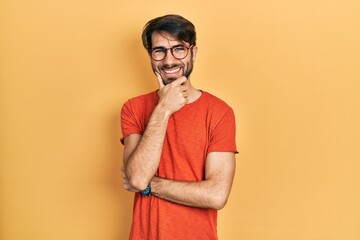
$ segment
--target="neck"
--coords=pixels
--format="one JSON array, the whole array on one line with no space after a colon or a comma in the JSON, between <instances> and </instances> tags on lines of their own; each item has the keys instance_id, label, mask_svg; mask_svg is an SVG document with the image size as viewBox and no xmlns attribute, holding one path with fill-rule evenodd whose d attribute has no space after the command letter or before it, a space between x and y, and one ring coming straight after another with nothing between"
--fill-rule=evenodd
<instances>
[{"instance_id":1,"label":"neck","mask_svg":"<svg viewBox=\"0 0 360 240\"><path fill-rule=\"evenodd\" d=\"M188 103L190 103L194 102L201 96L202 92L199 90L195 88L190 84L189 92L188 101L189 99Z\"/></svg>"}]
</instances>

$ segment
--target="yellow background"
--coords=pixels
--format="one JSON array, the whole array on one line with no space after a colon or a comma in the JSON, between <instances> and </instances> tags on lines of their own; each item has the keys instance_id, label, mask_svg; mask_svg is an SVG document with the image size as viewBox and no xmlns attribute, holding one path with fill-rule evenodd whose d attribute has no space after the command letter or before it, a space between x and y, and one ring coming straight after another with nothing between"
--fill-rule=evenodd
<instances>
[{"instance_id":1,"label":"yellow background","mask_svg":"<svg viewBox=\"0 0 360 240\"><path fill-rule=\"evenodd\" d=\"M132 194L123 190L120 173L122 149L120 138L119 112L124 101L133 96L152 91L157 87L147 55L142 46L140 36L143 26L150 18L169 13L178 13L191 20L197 26L199 50L191 80L194 86L212 93L225 100L234 108L237 119L237 142L240 153L237 157L237 170L230 199L226 207L219 212L219 238L225 240L239 239L250 240L307 240L311 239L338 240L360 240L360 0L254 1L175 1L71 0L54 1L44 0L1 0L0 5L0 74L0 115L1 160L0 171L0 240L118 240L127 239L131 222Z\"/></svg>"}]
</instances>

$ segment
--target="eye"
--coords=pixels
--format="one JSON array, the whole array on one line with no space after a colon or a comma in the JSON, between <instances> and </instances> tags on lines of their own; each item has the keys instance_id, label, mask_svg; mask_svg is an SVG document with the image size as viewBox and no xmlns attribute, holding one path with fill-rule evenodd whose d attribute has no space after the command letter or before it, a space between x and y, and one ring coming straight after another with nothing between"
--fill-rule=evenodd
<instances>
[{"instance_id":1,"label":"eye","mask_svg":"<svg viewBox=\"0 0 360 240\"><path fill-rule=\"evenodd\" d=\"M153 53L162 53L166 52L166 49L162 48L155 48L154 50L153 48Z\"/></svg>"},{"instance_id":2,"label":"eye","mask_svg":"<svg viewBox=\"0 0 360 240\"><path fill-rule=\"evenodd\" d=\"M181 46L177 46L173 48L173 51L178 52L185 51L185 47Z\"/></svg>"}]
</instances>

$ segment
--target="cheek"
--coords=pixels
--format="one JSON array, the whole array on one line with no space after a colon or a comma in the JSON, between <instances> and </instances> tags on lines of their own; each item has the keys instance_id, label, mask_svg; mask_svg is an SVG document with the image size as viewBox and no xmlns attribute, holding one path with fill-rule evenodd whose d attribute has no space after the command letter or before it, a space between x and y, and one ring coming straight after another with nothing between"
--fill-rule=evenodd
<instances>
[{"instance_id":1,"label":"cheek","mask_svg":"<svg viewBox=\"0 0 360 240\"><path fill-rule=\"evenodd\" d=\"M157 65L152 62L151 65L154 72L157 68Z\"/></svg>"}]
</instances>

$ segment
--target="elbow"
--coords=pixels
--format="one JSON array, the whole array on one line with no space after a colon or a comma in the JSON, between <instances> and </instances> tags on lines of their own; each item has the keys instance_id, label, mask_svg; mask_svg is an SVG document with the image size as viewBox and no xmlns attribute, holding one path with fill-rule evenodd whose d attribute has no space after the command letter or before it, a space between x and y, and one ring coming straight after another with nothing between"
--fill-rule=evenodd
<instances>
[{"instance_id":1,"label":"elbow","mask_svg":"<svg viewBox=\"0 0 360 240\"><path fill-rule=\"evenodd\" d=\"M140 173L136 171L132 171L128 169L130 168L125 168L124 173L125 171L126 180L129 185L133 188L140 191L145 190L148 185L151 179L148 179L147 177Z\"/></svg>"},{"instance_id":2,"label":"elbow","mask_svg":"<svg viewBox=\"0 0 360 240\"><path fill-rule=\"evenodd\" d=\"M224 208L226 204L227 201L222 201L220 202L221 201L214 203L212 208L216 210L220 210Z\"/></svg>"},{"instance_id":3,"label":"elbow","mask_svg":"<svg viewBox=\"0 0 360 240\"><path fill-rule=\"evenodd\" d=\"M228 199L228 195L226 194L217 194L219 195L215 195L212 200L211 207L212 208L216 210L220 210L224 208L226 204Z\"/></svg>"},{"instance_id":4,"label":"elbow","mask_svg":"<svg viewBox=\"0 0 360 240\"><path fill-rule=\"evenodd\" d=\"M144 179L134 178L136 177L133 177L129 178L129 184L134 188L140 191L144 190L148 186L148 182L144 181Z\"/></svg>"}]
</instances>

